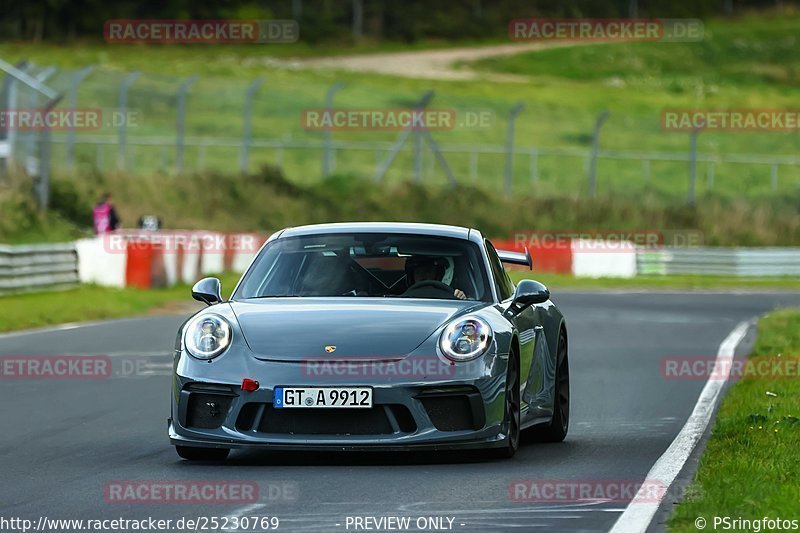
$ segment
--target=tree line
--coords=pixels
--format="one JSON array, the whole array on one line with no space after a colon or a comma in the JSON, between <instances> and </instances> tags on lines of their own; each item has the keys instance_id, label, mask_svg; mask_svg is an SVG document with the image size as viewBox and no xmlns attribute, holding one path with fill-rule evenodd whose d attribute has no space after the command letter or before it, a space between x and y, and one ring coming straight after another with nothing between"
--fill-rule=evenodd
<instances>
[{"instance_id":1,"label":"tree line","mask_svg":"<svg viewBox=\"0 0 800 533\"><path fill-rule=\"evenodd\" d=\"M411 43L422 40L474 40L506 35L509 21L516 18L553 17L575 18L584 17L614 18L619 17L646 18L650 17L701 18L718 15L733 15L749 9L782 8L784 0L671 0L667 2L654 0L206 0L0 0L0 40L33 42L84 39L102 40L104 21L111 19L292 19L300 23L300 40L309 43L370 39Z\"/></svg>"}]
</instances>

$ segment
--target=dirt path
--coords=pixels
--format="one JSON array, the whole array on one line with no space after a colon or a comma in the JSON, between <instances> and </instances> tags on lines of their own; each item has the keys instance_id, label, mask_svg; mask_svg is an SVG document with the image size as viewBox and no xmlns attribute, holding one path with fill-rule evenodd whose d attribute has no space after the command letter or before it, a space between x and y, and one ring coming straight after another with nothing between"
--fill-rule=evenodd
<instances>
[{"instance_id":1,"label":"dirt path","mask_svg":"<svg viewBox=\"0 0 800 533\"><path fill-rule=\"evenodd\" d=\"M391 75L423 79L454 80L491 79L497 81L524 81L527 77L508 74L497 74L476 72L465 67L456 68L456 63L464 61L468 62L490 57L506 56L531 51L574 45L574 43L538 43L497 45L478 47L371 54L297 60L291 62L291 66L297 68L314 68L335 69Z\"/></svg>"}]
</instances>

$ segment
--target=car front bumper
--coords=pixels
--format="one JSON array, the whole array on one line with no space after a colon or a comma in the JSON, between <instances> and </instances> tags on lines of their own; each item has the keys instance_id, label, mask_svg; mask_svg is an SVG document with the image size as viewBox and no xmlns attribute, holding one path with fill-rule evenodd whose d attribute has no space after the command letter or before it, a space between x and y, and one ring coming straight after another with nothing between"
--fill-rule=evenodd
<instances>
[{"instance_id":1,"label":"car front bumper","mask_svg":"<svg viewBox=\"0 0 800 533\"><path fill-rule=\"evenodd\" d=\"M348 362L340 364L337 372L310 372L302 362L263 361L250 357L225 357L226 361L209 363L196 360L178 351L173 379L172 413L168 423L169 437L172 445L225 448L258 447L280 450L382 450L386 451L491 448L505 445L506 436L503 431L504 393L507 356L487 355L469 363L458 363L444 373L414 373L410 375L372 375L347 370ZM370 386L373 390L373 407L369 409L274 409L273 389L280 386L339 387ZM259 381L259 390L245 391L240 387L244 377ZM431 366L408 364L407 368L431 368ZM415 356L430 361L431 357Z\"/></svg>"}]
</instances>

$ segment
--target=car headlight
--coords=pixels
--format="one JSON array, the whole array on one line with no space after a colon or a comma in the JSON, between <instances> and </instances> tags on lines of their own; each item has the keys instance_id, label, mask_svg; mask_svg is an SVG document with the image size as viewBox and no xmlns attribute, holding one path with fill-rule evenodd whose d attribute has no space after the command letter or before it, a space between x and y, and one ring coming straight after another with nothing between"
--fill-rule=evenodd
<instances>
[{"instance_id":1,"label":"car headlight","mask_svg":"<svg viewBox=\"0 0 800 533\"><path fill-rule=\"evenodd\" d=\"M483 354L489 346L492 336L491 327L484 320L474 317L458 319L447 326L440 337L440 349L445 356L455 361L466 361L477 357Z\"/></svg>"},{"instance_id":2,"label":"car headlight","mask_svg":"<svg viewBox=\"0 0 800 533\"><path fill-rule=\"evenodd\" d=\"M187 326L184 336L184 344L189 354L199 359L208 360L220 355L230 344L231 336L230 324L222 317L214 314L205 314L194 319Z\"/></svg>"}]
</instances>

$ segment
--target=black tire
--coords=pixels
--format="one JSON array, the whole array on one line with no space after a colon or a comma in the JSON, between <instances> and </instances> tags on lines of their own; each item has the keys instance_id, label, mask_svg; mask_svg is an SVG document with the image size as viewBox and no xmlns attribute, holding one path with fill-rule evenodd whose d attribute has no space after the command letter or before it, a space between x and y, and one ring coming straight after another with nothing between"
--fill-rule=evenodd
<instances>
[{"instance_id":1,"label":"black tire","mask_svg":"<svg viewBox=\"0 0 800 533\"><path fill-rule=\"evenodd\" d=\"M206 448L175 445L177 454L182 458L191 461L224 461L228 456L231 450L227 448Z\"/></svg>"},{"instance_id":2,"label":"black tire","mask_svg":"<svg viewBox=\"0 0 800 533\"><path fill-rule=\"evenodd\" d=\"M559 335L557 351L555 397L554 414L549 424L538 426L531 428L531 434L534 439L540 442L562 442L568 433L569 425L570 394L569 377L568 345L565 332L562 330Z\"/></svg>"},{"instance_id":3,"label":"black tire","mask_svg":"<svg viewBox=\"0 0 800 533\"><path fill-rule=\"evenodd\" d=\"M521 432L520 427L520 392L519 359L515 352L511 352L506 376L505 395L504 424L507 438L502 448L493 449L493 454L495 458L509 459L514 456L519 446Z\"/></svg>"}]
</instances>

